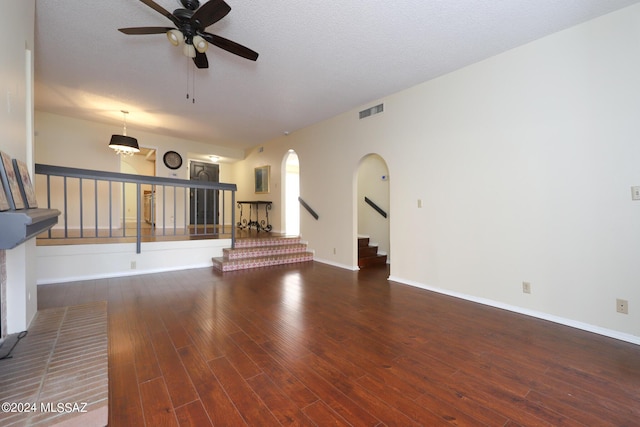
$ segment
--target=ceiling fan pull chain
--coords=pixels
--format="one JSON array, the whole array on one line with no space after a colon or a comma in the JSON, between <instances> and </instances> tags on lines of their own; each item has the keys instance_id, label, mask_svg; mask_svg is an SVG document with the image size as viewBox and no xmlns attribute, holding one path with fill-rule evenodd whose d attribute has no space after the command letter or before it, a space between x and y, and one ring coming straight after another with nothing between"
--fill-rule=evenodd
<instances>
[{"instance_id":1,"label":"ceiling fan pull chain","mask_svg":"<svg viewBox=\"0 0 640 427\"><path fill-rule=\"evenodd\" d=\"M192 65L192 69L193 73L192 78L192 104L195 104L195 91L196 93L195 84L195 80L196 76L195 71L195 65Z\"/></svg>"},{"instance_id":2,"label":"ceiling fan pull chain","mask_svg":"<svg viewBox=\"0 0 640 427\"><path fill-rule=\"evenodd\" d=\"M189 80L190 74L189 76L190 66L190 62L188 58L187 61L187 68L186 91L186 99L188 100L190 96L189 93Z\"/></svg>"}]
</instances>

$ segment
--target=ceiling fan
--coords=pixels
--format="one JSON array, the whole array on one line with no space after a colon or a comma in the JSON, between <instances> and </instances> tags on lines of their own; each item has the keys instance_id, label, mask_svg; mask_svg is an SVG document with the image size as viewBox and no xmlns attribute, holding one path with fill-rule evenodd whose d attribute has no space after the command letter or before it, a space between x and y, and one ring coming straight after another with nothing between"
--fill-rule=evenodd
<instances>
[{"instance_id":1,"label":"ceiling fan","mask_svg":"<svg viewBox=\"0 0 640 427\"><path fill-rule=\"evenodd\" d=\"M140 1L168 18L178 28L168 27L144 27L120 28L119 31L128 35L144 35L165 33L172 44L176 46L183 44L183 51L186 56L192 58L197 68L208 68L208 61L205 53L209 43L229 52L250 60L257 61L258 53L246 47L225 38L206 32L206 28L225 17L230 12L231 8L224 0L210 0L200 7L200 0L178 0L184 8L178 8L171 13L152 0L140 0Z\"/></svg>"}]
</instances>

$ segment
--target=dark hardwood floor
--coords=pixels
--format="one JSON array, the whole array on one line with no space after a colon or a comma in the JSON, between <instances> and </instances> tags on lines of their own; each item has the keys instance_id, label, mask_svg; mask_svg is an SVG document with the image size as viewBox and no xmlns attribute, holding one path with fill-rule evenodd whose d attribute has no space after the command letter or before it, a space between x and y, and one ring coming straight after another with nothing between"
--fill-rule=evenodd
<instances>
[{"instance_id":1,"label":"dark hardwood floor","mask_svg":"<svg viewBox=\"0 0 640 427\"><path fill-rule=\"evenodd\" d=\"M476 425L503 426L640 426L640 347L635 345L387 281L386 267L351 272L314 262L259 270L220 274L209 268L140 276L40 286L38 294L40 308L108 300L109 342L109 426L271 426L284 425L351 426Z\"/></svg>"}]
</instances>

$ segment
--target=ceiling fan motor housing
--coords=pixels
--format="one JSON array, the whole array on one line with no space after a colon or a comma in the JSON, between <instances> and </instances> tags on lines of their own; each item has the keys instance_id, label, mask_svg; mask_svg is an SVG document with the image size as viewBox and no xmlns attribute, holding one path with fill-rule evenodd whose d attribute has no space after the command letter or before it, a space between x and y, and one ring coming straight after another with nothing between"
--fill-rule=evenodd
<instances>
[{"instance_id":1,"label":"ceiling fan motor housing","mask_svg":"<svg viewBox=\"0 0 640 427\"><path fill-rule=\"evenodd\" d=\"M201 3L197 0L180 0L180 2L185 8L189 10L194 11L198 9Z\"/></svg>"},{"instance_id":2,"label":"ceiling fan motor housing","mask_svg":"<svg viewBox=\"0 0 640 427\"><path fill-rule=\"evenodd\" d=\"M192 25L190 20L194 13L192 10L182 9L178 9L173 12L173 15L180 21L180 25L178 25L178 29L183 33L184 39L186 44L192 44L192 38L196 35L197 29Z\"/></svg>"},{"instance_id":3,"label":"ceiling fan motor housing","mask_svg":"<svg viewBox=\"0 0 640 427\"><path fill-rule=\"evenodd\" d=\"M183 9L176 9L173 13L173 15L181 21L186 23L190 20L194 13L194 11L193 10Z\"/></svg>"}]
</instances>

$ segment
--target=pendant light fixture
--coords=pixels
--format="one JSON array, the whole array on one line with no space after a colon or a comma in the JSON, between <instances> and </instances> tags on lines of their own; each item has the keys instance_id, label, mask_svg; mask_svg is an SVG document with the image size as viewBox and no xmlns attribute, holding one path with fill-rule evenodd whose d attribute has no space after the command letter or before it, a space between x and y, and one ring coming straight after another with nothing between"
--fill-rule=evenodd
<instances>
[{"instance_id":1,"label":"pendant light fixture","mask_svg":"<svg viewBox=\"0 0 640 427\"><path fill-rule=\"evenodd\" d=\"M112 135L109 145L109 148L115 150L116 154L130 156L140 151L138 143L136 138L131 137L126 135L126 117L129 112L124 110L120 110L123 114L123 135Z\"/></svg>"}]
</instances>

